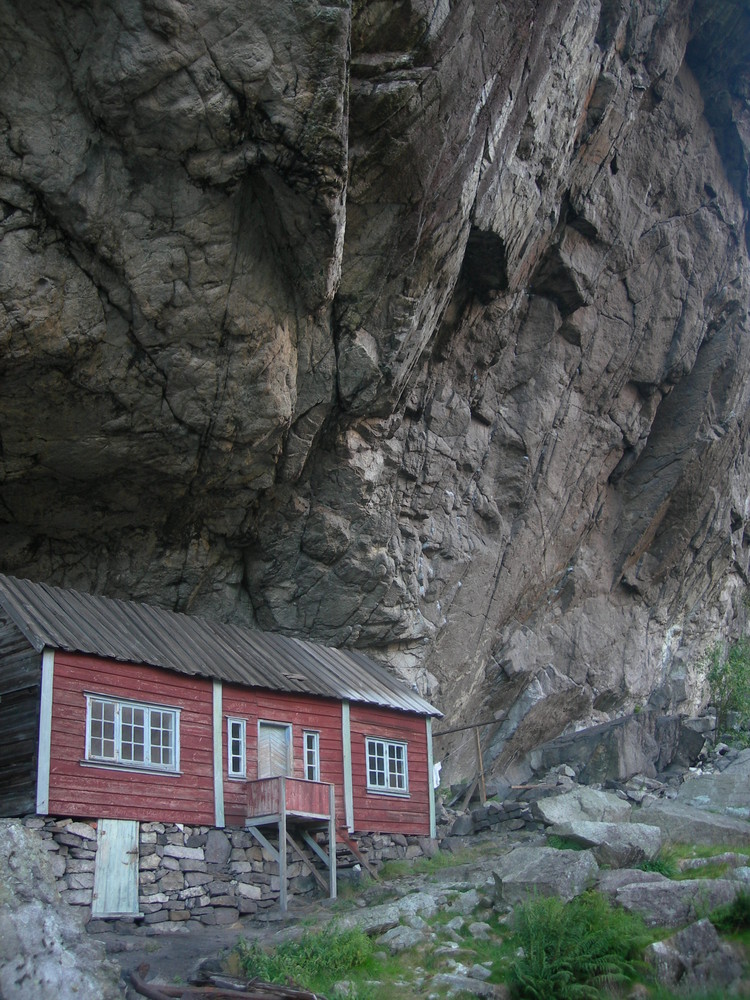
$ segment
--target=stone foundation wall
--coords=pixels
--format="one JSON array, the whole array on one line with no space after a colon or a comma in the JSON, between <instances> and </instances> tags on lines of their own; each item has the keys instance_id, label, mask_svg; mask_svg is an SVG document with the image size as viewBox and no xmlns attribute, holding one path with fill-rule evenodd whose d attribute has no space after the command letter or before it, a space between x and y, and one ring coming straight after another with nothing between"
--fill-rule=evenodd
<instances>
[{"instance_id":1,"label":"stone foundation wall","mask_svg":"<svg viewBox=\"0 0 750 1000\"><path fill-rule=\"evenodd\" d=\"M198 827L158 823L140 824L139 867L139 909L144 916L126 919L150 925L193 920L212 925L233 923L241 915L258 914L278 901L279 883L277 864L245 829ZM27 817L23 825L37 832L50 855L61 896L72 905L91 908L97 845L97 821ZM412 859L432 852L434 841L397 835L363 835L356 838L360 851L375 868L386 860ZM287 851L288 894L292 895L318 894L322 892L307 866ZM339 844L339 858L348 854L343 847ZM316 865L327 880L321 861ZM106 920L106 927L119 922Z\"/></svg>"}]
</instances>

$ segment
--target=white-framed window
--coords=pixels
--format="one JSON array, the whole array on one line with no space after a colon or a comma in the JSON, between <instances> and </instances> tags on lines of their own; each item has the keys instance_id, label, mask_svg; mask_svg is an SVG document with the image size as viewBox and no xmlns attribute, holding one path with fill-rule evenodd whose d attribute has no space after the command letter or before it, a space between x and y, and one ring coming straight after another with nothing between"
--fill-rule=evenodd
<instances>
[{"instance_id":1,"label":"white-framed window","mask_svg":"<svg viewBox=\"0 0 750 1000\"><path fill-rule=\"evenodd\" d=\"M368 736L366 740L367 774L367 786L368 790L399 794L408 794L407 744Z\"/></svg>"},{"instance_id":2,"label":"white-framed window","mask_svg":"<svg viewBox=\"0 0 750 1000\"><path fill-rule=\"evenodd\" d=\"M227 718L227 756L228 778L246 778L246 720L237 718Z\"/></svg>"},{"instance_id":3,"label":"white-framed window","mask_svg":"<svg viewBox=\"0 0 750 1000\"><path fill-rule=\"evenodd\" d=\"M177 771L179 766L179 709L120 700L87 693L86 761L163 771Z\"/></svg>"},{"instance_id":4,"label":"white-framed window","mask_svg":"<svg viewBox=\"0 0 750 1000\"><path fill-rule=\"evenodd\" d=\"M304 775L306 780L313 781L320 781L319 734L317 731L303 731L304 759Z\"/></svg>"}]
</instances>

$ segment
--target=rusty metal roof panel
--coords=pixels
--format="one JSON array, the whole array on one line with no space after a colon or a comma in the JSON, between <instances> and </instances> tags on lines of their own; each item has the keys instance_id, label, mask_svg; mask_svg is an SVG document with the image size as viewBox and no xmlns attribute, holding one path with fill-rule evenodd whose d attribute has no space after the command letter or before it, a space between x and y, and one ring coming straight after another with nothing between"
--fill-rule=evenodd
<instances>
[{"instance_id":1,"label":"rusty metal roof panel","mask_svg":"<svg viewBox=\"0 0 750 1000\"><path fill-rule=\"evenodd\" d=\"M142 663L183 673L217 678L230 683L293 693L309 694L387 707L437 717L441 713L382 666L356 651L326 647L310 642L170 611L155 606L97 596L0 575L0 604L38 651L47 646L72 652L86 653L125 662Z\"/></svg>"}]
</instances>

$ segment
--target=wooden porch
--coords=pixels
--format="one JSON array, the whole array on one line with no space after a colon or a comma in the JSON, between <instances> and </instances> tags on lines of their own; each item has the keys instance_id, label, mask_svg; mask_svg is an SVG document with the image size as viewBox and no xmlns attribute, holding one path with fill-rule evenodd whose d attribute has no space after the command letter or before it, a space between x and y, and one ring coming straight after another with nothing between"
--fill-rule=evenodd
<instances>
[{"instance_id":1,"label":"wooden porch","mask_svg":"<svg viewBox=\"0 0 750 1000\"><path fill-rule=\"evenodd\" d=\"M282 912L287 910L287 881L286 844L304 862L323 889L328 891L331 899L337 896L336 865L335 789L333 784L283 776L277 776L246 782L246 828L271 855L279 867L280 891L279 901ZM290 831L290 827L325 864L329 873L328 885L310 862ZM327 827L329 852L324 851L311 835L311 831ZM259 827L276 826L278 833L278 849L271 844Z\"/></svg>"}]
</instances>

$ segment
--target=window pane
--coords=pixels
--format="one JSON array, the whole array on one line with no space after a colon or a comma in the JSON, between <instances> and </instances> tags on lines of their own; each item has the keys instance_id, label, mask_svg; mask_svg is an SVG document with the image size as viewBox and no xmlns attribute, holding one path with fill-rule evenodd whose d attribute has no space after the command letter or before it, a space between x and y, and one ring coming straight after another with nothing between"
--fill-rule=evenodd
<instances>
[{"instance_id":1,"label":"window pane","mask_svg":"<svg viewBox=\"0 0 750 1000\"><path fill-rule=\"evenodd\" d=\"M153 765L173 766L173 751L174 747L173 732L173 726L174 714L170 712L152 709L150 713L150 760Z\"/></svg>"},{"instance_id":2,"label":"window pane","mask_svg":"<svg viewBox=\"0 0 750 1000\"><path fill-rule=\"evenodd\" d=\"M115 704L92 699L90 703L90 752L91 756L109 759L115 759Z\"/></svg>"},{"instance_id":3,"label":"window pane","mask_svg":"<svg viewBox=\"0 0 750 1000\"><path fill-rule=\"evenodd\" d=\"M406 760L406 744L383 740L367 739L367 753L368 787L375 789L380 789L396 792L408 792L408 780Z\"/></svg>"},{"instance_id":4,"label":"window pane","mask_svg":"<svg viewBox=\"0 0 750 1000\"><path fill-rule=\"evenodd\" d=\"M245 774L245 727L244 720L229 720L228 768L228 773L233 776L238 776L243 777Z\"/></svg>"},{"instance_id":5,"label":"window pane","mask_svg":"<svg viewBox=\"0 0 750 1000\"><path fill-rule=\"evenodd\" d=\"M145 759L145 709L124 705L121 708L121 758L123 762L132 762L143 763Z\"/></svg>"},{"instance_id":6,"label":"window pane","mask_svg":"<svg viewBox=\"0 0 750 1000\"><path fill-rule=\"evenodd\" d=\"M405 786L404 779L403 756L403 746L391 743L388 747L388 781L390 788L402 790Z\"/></svg>"},{"instance_id":7,"label":"window pane","mask_svg":"<svg viewBox=\"0 0 750 1000\"><path fill-rule=\"evenodd\" d=\"M368 778L370 785L378 787L385 787L385 745L380 741L370 740L368 743Z\"/></svg>"},{"instance_id":8,"label":"window pane","mask_svg":"<svg viewBox=\"0 0 750 1000\"><path fill-rule=\"evenodd\" d=\"M176 765L176 727L177 715L175 711L90 698L89 705L88 757L112 762L174 769Z\"/></svg>"},{"instance_id":9,"label":"window pane","mask_svg":"<svg viewBox=\"0 0 750 1000\"><path fill-rule=\"evenodd\" d=\"M319 781L319 734L315 732L305 732L304 737L305 761L305 776L307 780L314 781Z\"/></svg>"}]
</instances>

